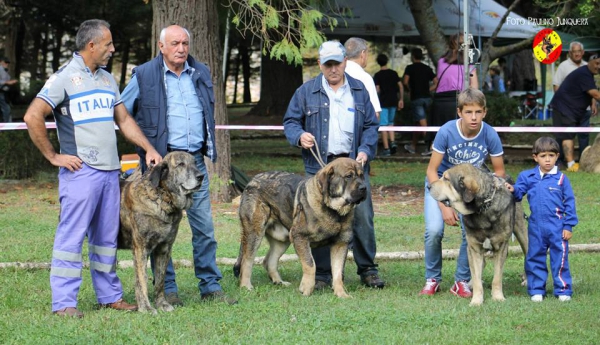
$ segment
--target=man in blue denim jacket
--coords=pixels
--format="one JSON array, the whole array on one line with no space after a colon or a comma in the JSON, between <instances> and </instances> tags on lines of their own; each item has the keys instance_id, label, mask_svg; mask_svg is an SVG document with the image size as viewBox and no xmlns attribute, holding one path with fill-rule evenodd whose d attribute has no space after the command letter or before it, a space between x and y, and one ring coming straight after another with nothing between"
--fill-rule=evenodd
<instances>
[{"instance_id":1,"label":"man in blue denim jacket","mask_svg":"<svg viewBox=\"0 0 600 345\"><path fill-rule=\"evenodd\" d=\"M359 274L364 285L375 288L384 288L385 282L379 278L377 266L374 261L376 252L376 246L373 219L374 214L373 210L369 177L369 162L375 157L379 125L375 112L364 84L345 73L347 57L343 45L336 41L327 41L322 44L319 50L319 65L322 73L297 89L290 103L284 118L284 126L285 134L290 144L301 147L304 164L307 175L314 175L321 167L309 150L317 143L316 148L327 163L341 157L350 157L363 164L368 191L366 200L355 209L352 249ZM331 285L331 268L329 247L321 247L312 250L316 266L316 282L315 289L322 289Z\"/></svg>"}]
</instances>

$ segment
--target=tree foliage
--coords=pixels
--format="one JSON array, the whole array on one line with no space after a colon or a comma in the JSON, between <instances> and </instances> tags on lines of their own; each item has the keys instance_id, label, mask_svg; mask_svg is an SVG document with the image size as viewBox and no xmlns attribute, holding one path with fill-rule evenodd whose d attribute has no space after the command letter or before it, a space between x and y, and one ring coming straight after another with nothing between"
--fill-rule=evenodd
<instances>
[{"instance_id":1,"label":"tree foliage","mask_svg":"<svg viewBox=\"0 0 600 345\"><path fill-rule=\"evenodd\" d=\"M296 64L301 66L302 60L302 51L308 48L317 47L327 38L318 29L324 23L332 28L338 25L337 19L324 14L317 9L317 5L329 7L330 1L280 0L229 0L228 7L234 13L232 22L240 33L244 36L249 35L256 37L261 40L263 54L270 54L270 57Z\"/></svg>"}]
</instances>

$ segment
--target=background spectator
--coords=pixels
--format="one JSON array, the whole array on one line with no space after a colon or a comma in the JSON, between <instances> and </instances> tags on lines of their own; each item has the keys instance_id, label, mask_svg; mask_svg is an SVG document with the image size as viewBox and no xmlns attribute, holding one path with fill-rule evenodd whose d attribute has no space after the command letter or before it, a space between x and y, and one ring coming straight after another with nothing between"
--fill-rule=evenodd
<instances>
[{"instance_id":1,"label":"background spectator","mask_svg":"<svg viewBox=\"0 0 600 345\"><path fill-rule=\"evenodd\" d=\"M380 126L393 126L395 118L396 110L400 110L404 107L403 96L404 91L401 80L396 71L387 68L388 58L384 53L377 56L377 62L381 69L374 75L374 79L380 103L382 107L380 115ZM381 131L383 148L382 156L388 156L391 154L395 154L397 150L397 146L395 142L395 133L392 131Z\"/></svg>"},{"instance_id":2,"label":"background spectator","mask_svg":"<svg viewBox=\"0 0 600 345\"><path fill-rule=\"evenodd\" d=\"M412 64L406 67L403 79L403 83L406 87L408 92L410 92L412 120L419 125L425 127L427 126L427 113L432 101L430 92L433 90L429 83L437 84L437 78L432 69L420 61L423 59L423 51L419 48L415 48L411 50L411 58ZM412 137L412 145L408 144L403 147L408 153L415 154L419 136L425 136L426 132L421 133L414 131Z\"/></svg>"}]
</instances>

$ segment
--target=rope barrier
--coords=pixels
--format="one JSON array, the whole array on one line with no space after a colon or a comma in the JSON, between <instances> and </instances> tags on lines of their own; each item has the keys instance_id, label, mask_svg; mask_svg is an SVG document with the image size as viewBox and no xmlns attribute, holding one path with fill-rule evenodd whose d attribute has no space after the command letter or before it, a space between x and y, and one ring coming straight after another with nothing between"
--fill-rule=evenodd
<instances>
[{"instance_id":1,"label":"rope barrier","mask_svg":"<svg viewBox=\"0 0 600 345\"><path fill-rule=\"evenodd\" d=\"M500 127L493 127L497 132L514 133L600 133L600 127L542 127L538 126L532 127L527 126L523 127ZM401 132L437 132L440 126L429 126L425 127L419 126L384 126L379 128L380 132L386 131ZM223 130L270 130L283 131L283 126L251 125L216 125L216 129ZM13 123L0 123L0 131L17 130L23 130L27 129L27 125L23 122L17 122ZM56 129L56 122L46 122L46 129Z\"/></svg>"}]
</instances>

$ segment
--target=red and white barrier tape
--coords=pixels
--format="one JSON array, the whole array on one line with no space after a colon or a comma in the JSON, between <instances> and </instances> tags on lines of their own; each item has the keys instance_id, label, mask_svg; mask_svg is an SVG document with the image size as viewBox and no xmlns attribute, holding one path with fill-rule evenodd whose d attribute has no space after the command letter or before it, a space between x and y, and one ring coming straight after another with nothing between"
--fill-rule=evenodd
<instances>
[{"instance_id":1,"label":"red and white barrier tape","mask_svg":"<svg viewBox=\"0 0 600 345\"><path fill-rule=\"evenodd\" d=\"M493 127L498 132L521 133L589 133L600 132L600 127ZM379 131L410 132L437 132L440 127L432 126L423 127L419 126L385 126L379 128ZM283 126L262 126L240 125L217 125L215 129L224 130L272 130L283 131ZM24 122L16 122L14 123L0 123L0 131L17 130L23 130L28 128ZM56 126L55 122L46 122L46 128L55 130Z\"/></svg>"}]
</instances>

